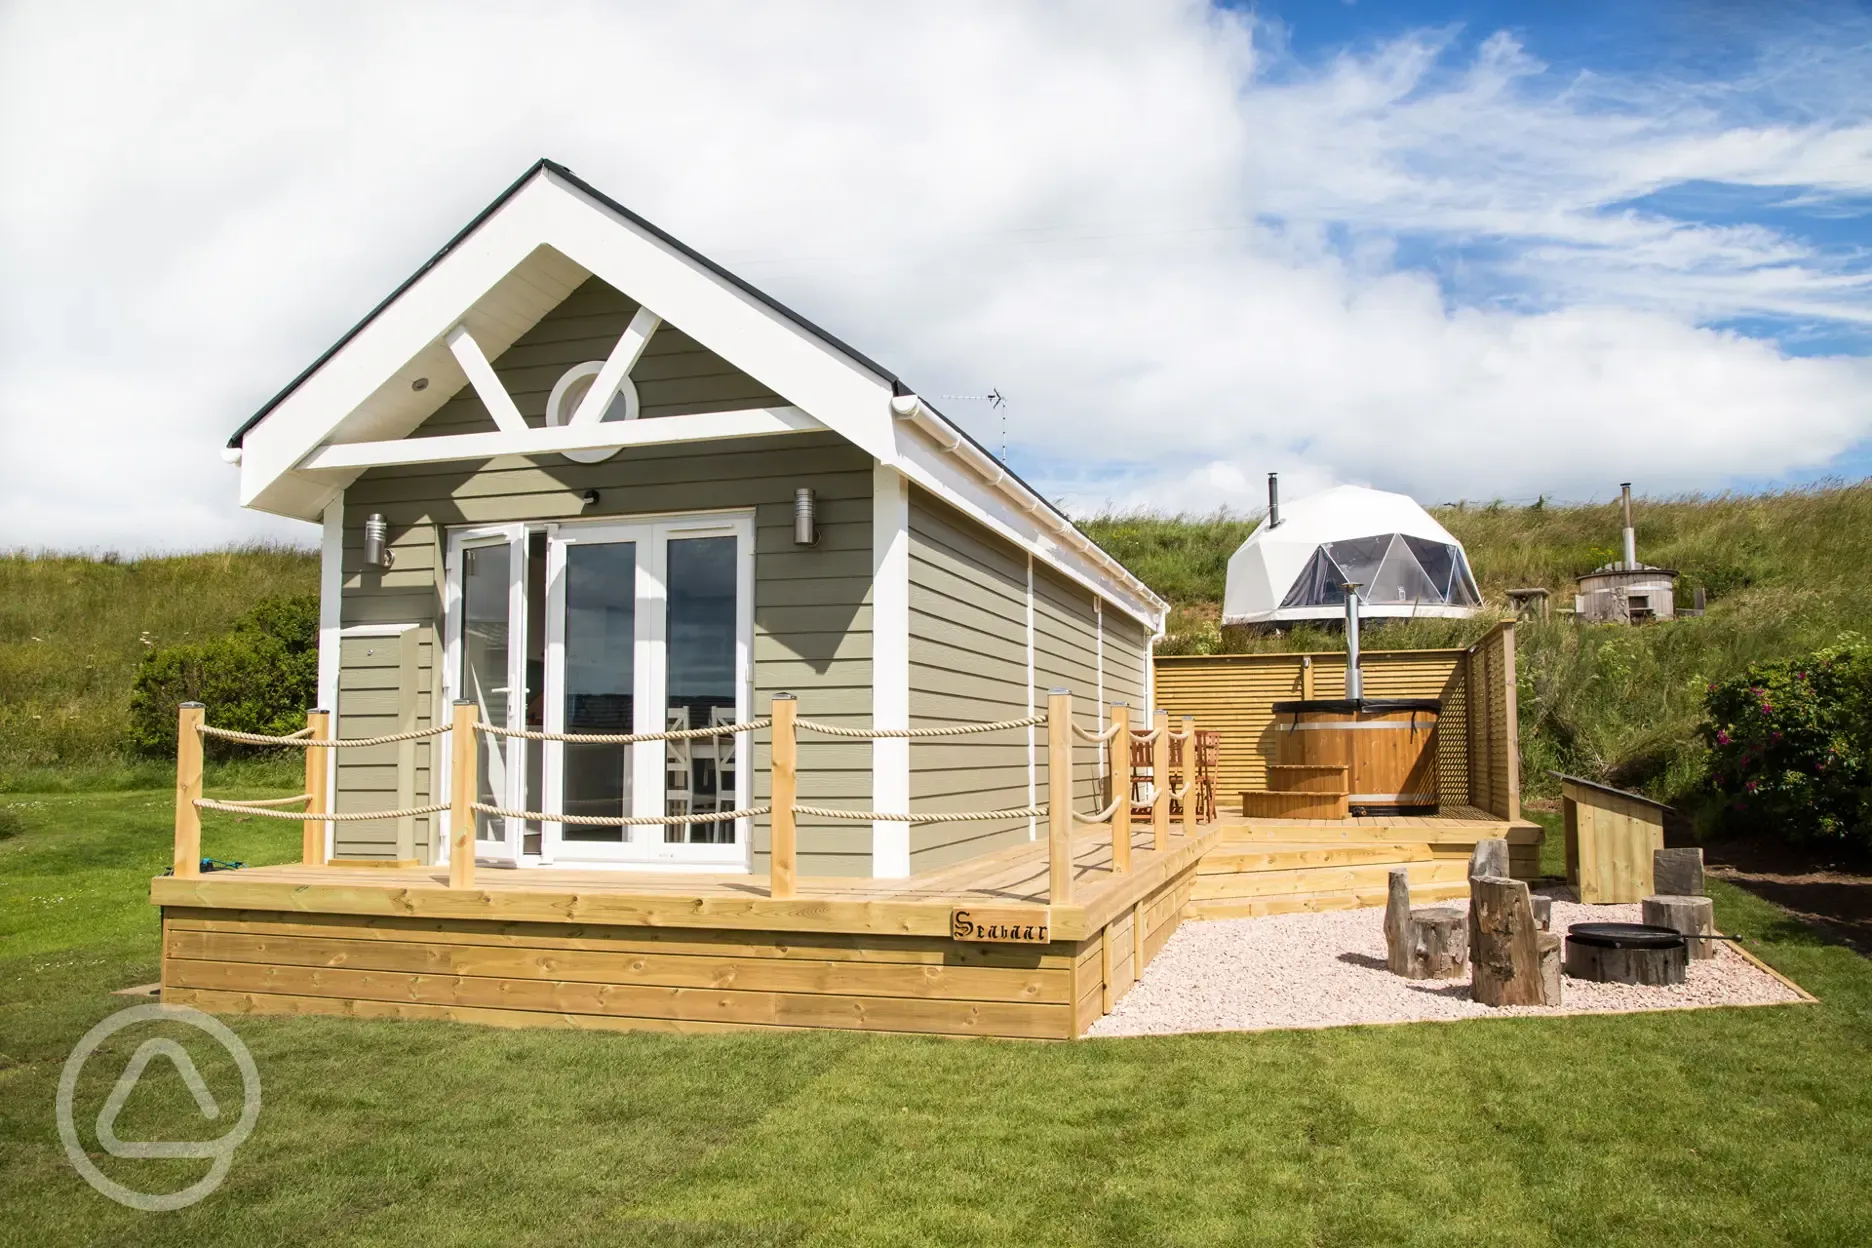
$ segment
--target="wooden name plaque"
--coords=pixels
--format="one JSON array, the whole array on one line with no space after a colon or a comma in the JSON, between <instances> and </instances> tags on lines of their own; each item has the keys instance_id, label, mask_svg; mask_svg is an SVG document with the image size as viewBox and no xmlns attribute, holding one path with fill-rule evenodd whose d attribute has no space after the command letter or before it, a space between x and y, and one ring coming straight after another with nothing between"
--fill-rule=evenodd
<instances>
[{"instance_id":1,"label":"wooden name plaque","mask_svg":"<svg viewBox=\"0 0 1872 1248\"><path fill-rule=\"evenodd\" d=\"M1043 908L957 908L951 912L951 937L957 941L1000 943L1044 944L1050 943L1047 909Z\"/></svg>"}]
</instances>

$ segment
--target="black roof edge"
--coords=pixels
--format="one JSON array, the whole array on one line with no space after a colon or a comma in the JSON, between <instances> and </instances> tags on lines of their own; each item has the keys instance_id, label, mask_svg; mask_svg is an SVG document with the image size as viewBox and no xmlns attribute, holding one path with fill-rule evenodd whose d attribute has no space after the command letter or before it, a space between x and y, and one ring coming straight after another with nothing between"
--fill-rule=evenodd
<instances>
[{"instance_id":1,"label":"black roof edge","mask_svg":"<svg viewBox=\"0 0 1872 1248\"><path fill-rule=\"evenodd\" d=\"M893 396L909 396L916 392L893 372L591 185L564 165L543 156L469 221L457 234L239 427L226 445L239 449L245 435L446 256L452 252L524 186L543 171L554 174L747 295L776 312L890 384ZM1077 529L1075 521L957 423L944 416L943 420L975 449L1002 466L1009 476L1040 500L1043 505Z\"/></svg>"}]
</instances>

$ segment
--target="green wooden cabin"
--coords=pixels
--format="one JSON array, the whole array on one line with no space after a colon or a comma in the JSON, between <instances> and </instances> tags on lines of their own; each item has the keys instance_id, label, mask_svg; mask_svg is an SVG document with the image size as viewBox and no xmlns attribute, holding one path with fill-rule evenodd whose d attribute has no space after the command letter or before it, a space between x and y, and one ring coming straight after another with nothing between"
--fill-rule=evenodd
<instances>
[{"instance_id":1,"label":"green wooden cabin","mask_svg":"<svg viewBox=\"0 0 1872 1248\"><path fill-rule=\"evenodd\" d=\"M561 166L542 160L237 432L230 443L245 505L323 525L319 700L342 738L388 735L433 724L453 699L471 699L488 722L536 732L633 733L741 722L765 714L776 693L797 694L801 715L834 724L886 728L1027 717L1054 687L1070 688L1088 728L1112 700L1150 707L1151 651L1165 603L895 375L617 204ZM484 738L479 768L482 800L518 811L609 816L734 812L766 798L765 737L749 732L730 738L617 746ZM1024 727L954 741L803 741L800 801L876 811L1010 809L1045 799L1045 756ZM766 818L730 817L685 828L600 827L482 815L476 859L505 866L764 871ZM1029 820L931 825L800 820L802 874L903 877L1034 837ZM446 753L432 738L336 752L331 808L344 813L446 802ZM444 816L331 824L331 858L441 862L448 847ZM1088 762L1078 780L1092 805L1102 779Z\"/></svg>"}]
</instances>

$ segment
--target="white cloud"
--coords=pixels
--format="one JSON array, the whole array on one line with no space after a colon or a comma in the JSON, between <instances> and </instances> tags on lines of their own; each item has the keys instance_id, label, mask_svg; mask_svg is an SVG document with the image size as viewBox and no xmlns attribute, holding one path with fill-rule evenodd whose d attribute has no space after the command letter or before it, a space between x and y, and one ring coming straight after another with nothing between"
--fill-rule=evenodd
<instances>
[{"instance_id":1,"label":"white cloud","mask_svg":"<svg viewBox=\"0 0 1872 1248\"><path fill-rule=\"evenodd\" d=\"M1629 476L1654 489L1694 488L1819 466L1872 432L1872 373L1864 358L1788 359L1770 344L1698 326L1758 314L1845 325L1872 320L1863 262L1759 224L1680 220L1627 202L1689 179L1775 187L1819 205L1872 192L1872 124L1814 86L1858 82L1850 38L1766 49L1752 79L1720 84L1555 73L1506 35L1464 60L1444 33L1412 36L1319 66L1296 65L1252 19L1181 3L1095 6L333 5L301 8L13 5L0 17L0 497L0 545L182 547L305 528L239 512L217 449L227 434L538 155L553 156L935 394L1006 390L1017 466L1075 504L1253 505L1272 467L1298 489L1350 478L1437 496L1589 494ZM1786 105L1771 57L1801 58L1799 108ZM947 404L991 443L997 419L978 405ZM1449 267L1451 287L1402 264L1427 252Z\"/></svg>"}]
</instances>

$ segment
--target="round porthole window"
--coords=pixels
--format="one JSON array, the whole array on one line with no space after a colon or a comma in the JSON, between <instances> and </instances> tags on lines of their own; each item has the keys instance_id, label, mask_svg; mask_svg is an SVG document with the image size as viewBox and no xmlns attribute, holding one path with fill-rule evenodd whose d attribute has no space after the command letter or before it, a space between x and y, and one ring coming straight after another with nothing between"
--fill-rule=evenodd
<instances>
[{"instance_id":1,"label":"round porthole window","mask_svg":"<svg viewBox=\"0 0 1872 1248\"><path fill-rule=\"evenodd\" d=\"M569 368L556 383L549 397L545 414L548 427L567 425L589 392L603 366L603 361L588 361ZM639 398L633 382L626 376L600 418L601 422L637 419L639 414ZM567 458L580 463L595 463L612 457L618 447L564 452Z\"/></svg>"}]
</instances>

